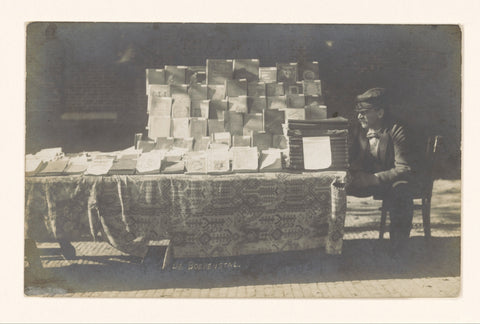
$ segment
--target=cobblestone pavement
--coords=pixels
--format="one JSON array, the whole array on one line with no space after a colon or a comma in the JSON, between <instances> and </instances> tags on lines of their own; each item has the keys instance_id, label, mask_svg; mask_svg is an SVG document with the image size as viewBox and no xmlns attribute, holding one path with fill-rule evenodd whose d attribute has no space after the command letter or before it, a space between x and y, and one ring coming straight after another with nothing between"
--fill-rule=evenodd
<instances>
[{"instance_id":1,"label":"cobblestone pavement","mask_svg":"<svg viewBox=\"0 0 480 324\"><path fill-rule=\"evenodd\" d=\"M250 297L287 298L426 297L454 297L459 295L461 286L460 271L460 210L461 206L460 181L437 180L435 184L432 202L432 240L426 241L423 236L422 218L420 212L415 213L410 242L403 256L390 256L388 234L383 242L378 240L380 202L371 199L349 197L342 256L328 256L317 250L225 258L193 259L177 259L169 270L161 270L161 258L149 257L141 264L135 263L133 259L104 243L74 242L79 257L75 260L64 260L60 255L58 245L54 243L38 243L47 279L33 281L26 271L25 294L29 296L90 297L110 297L239 298Z\"/></svg>"}]
</instances>

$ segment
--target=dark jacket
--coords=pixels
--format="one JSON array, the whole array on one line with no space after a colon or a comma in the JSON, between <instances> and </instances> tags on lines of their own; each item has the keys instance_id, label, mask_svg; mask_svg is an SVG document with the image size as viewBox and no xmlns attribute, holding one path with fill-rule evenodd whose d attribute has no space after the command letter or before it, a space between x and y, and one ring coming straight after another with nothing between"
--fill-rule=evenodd
<instances>
[{"instance_id":1,"label":"dark jacket","mask_svg":"<svg viewBox=\"0 0 480 324\"><path fill-rule=\"evenodd\" d=\"M369 141L366 136L367 130L363 129L359 125L351 131L349 155L350 157L350 172L361 171L371 173L376 173L382 183L392 183L401 180L405 180L409 181L412 173L412 152L411 147L408 142L407 131L403 126L389 121L382 129L380 133L378 148L378 160L371 155L369 147Z\"/></svg>"}]
</instances>

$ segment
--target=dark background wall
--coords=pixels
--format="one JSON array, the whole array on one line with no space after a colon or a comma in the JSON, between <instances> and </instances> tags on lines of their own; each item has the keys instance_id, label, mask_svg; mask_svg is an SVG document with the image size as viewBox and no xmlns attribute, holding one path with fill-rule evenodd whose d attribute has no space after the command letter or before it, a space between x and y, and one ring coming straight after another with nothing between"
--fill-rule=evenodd
<instances>
[{"instance_id":1,"label":"dark background wall","mask_svg":"<svg viewBox=\"0 0 480 324\"><path fill-rule=\"evenodd\" d=\"M132 146L134 133L145 131L147 100L145 93L145 68L161 68L165 65L205 65L206 58L259 58L261 66L275 66L276 62L319 61L320 77L324 82L329 116L338 114L355 119L352 109L354 97L372 86L381 86L388 88L395 103L394 110L396 115L415 130L420 138L433 134L444 135L445 157L442 163L442 174L446 177L460 177L461 121L461 32L458 26L406 25L359 25L203 24L101 23L42 23L30 23L27 28L27 63L26 152L30 153L46 147L62 146L65 152L75 152L87 150L115 150ZM113 120L72 121L60 118L66 112L117 112L117 118Z\"/></svg>"}]
</instances>

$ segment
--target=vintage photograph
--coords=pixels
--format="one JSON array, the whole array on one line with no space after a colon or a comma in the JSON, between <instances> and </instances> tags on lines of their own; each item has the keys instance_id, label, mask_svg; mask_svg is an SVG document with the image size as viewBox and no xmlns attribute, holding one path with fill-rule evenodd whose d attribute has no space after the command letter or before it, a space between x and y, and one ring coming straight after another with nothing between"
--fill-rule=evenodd
<instances>
[{"instance_id":1,"label":"vintage photograph","mask_svg":"<svg viewBox=\"0 0 480 324\"><path fill-rule=\"evenodd\" d=\"M459 297L461 289L462 31L459 25L219 23L85 22L42 21L26 23L25 164L24 297L185 298L382 298Z\"/></svg>"}]
</instances>

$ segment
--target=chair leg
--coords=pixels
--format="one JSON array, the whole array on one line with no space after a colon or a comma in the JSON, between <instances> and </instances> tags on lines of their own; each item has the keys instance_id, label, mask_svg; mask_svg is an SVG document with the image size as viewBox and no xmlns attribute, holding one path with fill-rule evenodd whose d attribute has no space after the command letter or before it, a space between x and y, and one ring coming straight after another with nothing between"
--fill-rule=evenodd
<instances>
[{"instance_id":1,"label":"chair leg","mask_svg":"<svg viewBox=\"0 0 480 324\"><path fill-rule=\"evenodd\" d=\"M431 237L431 227L430 218L431 200L428 198L422 198L422 211L423 225L425 238L428 239Z\"/></svg>"},{"instance_id":2,"label":"chair leg","mask_svg":"<svg viewBox=\"0 0 480 324\"><path fill-rule=\"evenodd\" d=\"M383 239L385 230L387 213L387 207L385 201L382 203L381 212L380 228L379 233L379 239L381 240Z\"/></svg>"}]
</instances>

